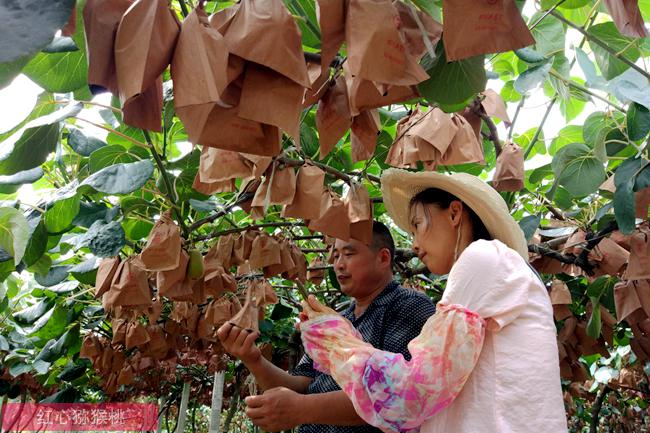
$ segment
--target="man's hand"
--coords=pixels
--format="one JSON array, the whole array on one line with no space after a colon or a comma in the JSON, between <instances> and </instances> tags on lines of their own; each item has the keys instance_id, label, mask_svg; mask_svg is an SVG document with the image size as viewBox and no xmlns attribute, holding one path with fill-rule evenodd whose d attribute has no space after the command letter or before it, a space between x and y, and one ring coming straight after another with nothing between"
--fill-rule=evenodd
<instances>
[{"instance_id":1,"label":"man's hand","mask_svg":"<svg viewBox=\"0 0 650 433\"><path fill-rule=\"evenodd\" d=\"M249 331L233 325L227 322L217 330L217 335L227 353L239 359L248 366L258 362L261 358L261 350L256 346L255 342L260 333L253 331Z\"/></svg>"},{"instance_id":2,"label":"man's hand","mask_svg":"<svg viewBox=\"0 0 650 433\"><path fill-rule=\"evenodd\" d=\"M301 302L303 310L300 314L300 320L303 321L310 320L323 315L331 315L329 314L339 315L336 311L322 304L317 300L315 296L309 294L307 301Z\"/></svg>"},{"instance_id":3,"label":"man's hand","mask_svg":"<svg viewBox=\"0 0 650 433\"><path fill-rule=\"evenodd\" d=\"M305 422L300 417L304 412L304 408L301 404L301 399L302 395L284 387L278 387L267 390L263 395L254 396L250 396L245 399L247 406L245 412L255 425L268 432L275 432L291 429Z\"/></svg>"}]
</instances>

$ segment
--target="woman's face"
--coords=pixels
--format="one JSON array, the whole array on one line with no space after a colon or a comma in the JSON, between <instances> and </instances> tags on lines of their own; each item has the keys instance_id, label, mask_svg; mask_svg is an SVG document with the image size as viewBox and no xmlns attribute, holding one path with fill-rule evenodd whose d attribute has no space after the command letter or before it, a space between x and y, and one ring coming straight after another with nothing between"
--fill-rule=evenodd
<instances>
[{"instance_id":1,"label":"woman's face","mask_svg":"<svg viewBox=\"0 0 650 433\"><path fill-rule=\"evenodd\" d=\"M453 201L447 209L442 209L436 205L416 203L411 208L411 224L413 232L413 249L424 264L433 274L442 275L449 273L454 262L454 253L456 246L459 227L463 211L461 201Z\"/></svg>"}]
</instances>

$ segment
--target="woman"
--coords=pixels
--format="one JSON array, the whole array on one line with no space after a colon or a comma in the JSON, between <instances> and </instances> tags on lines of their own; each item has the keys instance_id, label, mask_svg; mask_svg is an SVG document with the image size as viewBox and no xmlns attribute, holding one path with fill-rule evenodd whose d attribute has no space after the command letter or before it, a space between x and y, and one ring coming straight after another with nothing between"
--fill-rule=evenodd
<instances>
[{"instance_id":1,"label":"woman","mask_svg":"<svg viewBox=\"0 0 650 433\"><path fill-rule=\"evenodd\" d=\"M350 323L311 297L304 311L309 320L301 324L303 344L318 368L332 375L351 399L359 415L369 423L387 431L399 432L420 429L427 433L567 432L567 427L561 391L556 334L550 301L545 287L527 262L527 247L522 231L509 214L506 204L498 193L478 178L462 173L450 175L389 169L382 176L382 191L387 211L399 227L413 233L413 249L433 274L449 274L446 289L435 313L425 325L420 335L408 345L413 360L406 362L402 355L379 351L361 340Z\"/></svg>"}]
</instances>

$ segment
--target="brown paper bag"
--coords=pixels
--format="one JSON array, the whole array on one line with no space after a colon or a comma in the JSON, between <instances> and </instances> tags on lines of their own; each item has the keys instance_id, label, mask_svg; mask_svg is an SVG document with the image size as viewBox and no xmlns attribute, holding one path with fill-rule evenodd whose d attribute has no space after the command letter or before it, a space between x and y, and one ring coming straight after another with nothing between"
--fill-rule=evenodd
<instances>
[{"instance_id":1,"label":"brown paper bag","mask_svg":"<svg viewBox=\"0 0 650 433\"><path fill-rule=\"evenodd\" d=\"M114 319L111 323L113 337L110 343L114 346L124 344L126 340L127 328L128 322L124 319Z\"/></svg>"},{"instance_id":2,"label":"brown paper bag","mask_svg":"<svg viewBox=\"0 0 650 433\"><path fill-rule=\"evenodd\" d=\"M647 280L634 280L633 283L636 293L638 299L641 307L647 316L650 311L650 282Z\"/></svg>"},{"instance_id":3,"label":"brown paper bag","mask_svg":"<svg viewBox=\"0 0 650 433\"><path fill-rule=\"evenodd\" d=\"M234 243L234 238L232 234L228 234L220 237L216 246L217 250L216 259L219 264L228 270L232 266L232 262Z\"/></svg>"},{"instance_id":4,"label":"brown paper bag","mask_svg":"<svg viewBox=\"0 0 650 433\"><path fill-rule=\"evenodd\" d=\"M346 240L350 240L350 223L346 206L337 194L327 188L322 195L320 205L321 215L318 219L309 221L308 228L313 231L317 231L339 239Z\"/></svg>"},{"instance_id":5,"label":"brown paper bag","mask_svg":"<svg viewBox=\"0 0 650 433\"><path fill-rule=\"evenodd\" d=\"M317 10L321 33L321 63L323 71L327 70L337 54L345 38L346 0L317 0Z\"/></svg>"},{"instance_id":6,"label":"brown paper bag","mask_svg":"<svg viewBox=\"0 0 650 433\"><path fill-rule=\"evenodd\" d=\"M644 220L648 219L648 208L650 205L650 187L648 187L636 192L635 193L635 216Z\"/></svg>"},{"instance_id":7,"label":"brown paper bag","mask_svg":"<svg viewBox=\"0 0 650 433\"><path fill-rule=\"evenodd\" d=\"M370 81L353 75L345 62L343 70L344 70L351 115L355 116L366 110L385 106L410 100L419 96L416 86L391 86L387 91L383 93Z\"/></svg>"},{"instance_id":8,"label":"brown paper bag","mask_svg":"<svg viewBox=\"0 0 650 433\"><path fill-rule=\"evenodd\" d=\"M296 182L296 191L292 203L287 205L283 208L282 215L284 217L308 219L314 219L320 217L320 207L313 204L320 203L321 198L324 188L325 171L316 166L306 163L299 169Z\"/></svg>"},{"instance_id":9,"label":"brown paper bag","mask_svg":"<svg viewBox=\"0 0 650 433\"><path fill-rule=\"evenodd\" d=\"M394 1L394 5L398 11L400 20L399 29L405 41L405 45L412 56L419 61L427 51L433 50L435 53L435 47L439 41L442 35L442 25L433 19L429 14L415 8L400 1ZM424 28L424 34L414 16L414 13ZM425 37L429 42L425 42Z\"/></svg>"},{"instance_id":10,"label":"brown paper bag","mask_svg":"<svg viewBox=\"0 0 650 433\"><path fill-rule=\"evenodd\" d=\"M594 274L596 276L608 274L613 276L618 274L623 266L627 263L629 256L629 252L621 247L609 238L603 238L589 254L589 259L597 262L598 264Z\"/></svg>"},{"instance_id":11,"label":"brown paper bag","mask_svg":"<svg viewBox=\"0 0 650 433\"><path fill-rule=\"evenodd\" d=\"M158 294L172 300L177 300L180 298L188 297L192 295L192 284L188 284L189 282L187 276L187 268L189 261L189 254L184 250L182 250L179 262L179 266L175 269L167 271L159 271L157 274L157 282Z\"/></svg>"},{"instance_id":12,"label":"brown paper bag","mask_svg":"<svg viewBox=\"0 0 650 433\"><path fill-rule=\"evenodd\" d=\"M352 181L347 195L344 201L347 207L348 215L350 222L350 237L358 240L368 245L372 244L373 234L373 224L372 205L367 188L363 185Z\"/></svg>"},{"instance_id":13,"label":"brown paper bag","mask_svg":"<svg viewBox=\"0 0 650 433\"><path fill-rule=\"evenodd\" d=\"M99 339L95 335L89 334L84 338L80 351L80 358L83 358L93 360L100 356L103 351L102 345Z\"/></svg>"},{"instance_id":14,"label":"brown paper bag","mask_svg":"<svg viewBox=\"0 0 650 433\"><path fill-rule=\"evenodd\" d=\"M228 62L229 54L226 42L222 35L215 29L211 27L202 3L201 3L187 16L183 22L171 63L171 75L174 85L174 105L178 107L215 102L219 101L228 84Z\"/></svg>"},{"instance_id":15,"label":"brown paper bag","mask_svg":"<svg viewBox=\"0 0 650 433\"><path fill-rule=\"evenodd\" d=\"M281 149L280 143L281 135L277 127L238 117L238 107L222 107L218 104L203 104L191 107L192 112L186 116L191 122L184 121L185 127L191 142L222 149L264 156L274 156L280 153ZM179 115L185 109L189 107L178 108Z\"/></svg>"},{"instance_id":16,"label":"brown paper bag","mask_svg":"<svg viewBox=\"0 0 650 433\"><path fill-rule=\"evenodd\" d=\"M641 304L637 294L636 287L633 281L621 281L614 286L614 294L616 313L618 321L620 322L624 320L633 312L641 307Z\"/></svg>"},{"instance_id":17,"label":"brown paper bag","mask_svg":"<svg viewBox=\"0 0 650 433\"><path fill-rule=\"evenodd\" d=\"M248 1L240 3L224 34L231 52L245 59L270 68L304 87L309 87L310 83L304 58L300 31L295 21L281 0L268 0L264 1Z\"/></svg>"},{"instance_id":18,"label":"brown paper bag","mask_svg":"<svg viewBox=\"0 0 650 433\"><path fill-rule=\"evenodd\" d=\"M327 156L352 125L352 117L349 106L347 88L343 77L340 75L333 85L329 86L323 97L319 102L316 117L316 123L319 135L320 157L322 159Z\"/></svg>"},{"instance_id":19,"label":"brown paper bag","mask_svg":"<svg viewBox=\"0 0 650 433\"><path fill-rule=\"evenodd\" d=\"M207 182L202 182L200 179L200 167L198 172L195 176L192 187L196 191L206 195L210 195L218 193L231 192L236 192L237 190L236 186L235 179L231 179L223 181Z\"/></svg>"},{"instance_id":20,"label":"brown paper bag","mask_svg":"<svg viewBox=\"0 0 650 433\"><path fill-rule=\"evenodd\" d=\"M236 152L204 146L201 153L199 168L199 175L202 182L212 182L229 180L237 178L246 179L252 177L252 164L249 164L247 160L243 159L238 152Z\"/></svg>"},{"instance_id":21,"label":"brown paper bag","mask_svg":"<svg viewBox=\"0 0 650 433\"><path fill-rule=\"evenodd\" d=\"M320 285L323 281L325 277L325 269L309 269L307 276L308 281L315 285ZM325 264L322 260L315 260L310 264L310 268L324 268Z\"/></svg>"},{"instance_id":22,"label":"brown paper bag","mask_svg":"<svg viewBox=\"0 0 650 433\"><path fill-rule=\"evenodd\" d=\"M258 179L265 173L273 161L273 159L269 157L262 156L251 154L244 153L240 153L240 157L244 159L248 164L252 166L252 178Z\"/></svg>"},{"instance_id":23,"label":"brown paper bag","mask_svg":"<svg viewBox=\"0 0 650 433\"><path fill-rule=\"evenodd\" d=\"M644 20L639 8L638 0L605 0L605 5L618 29L622 34L634 38L643 38L648 37L648 32L645 27Z\"/></svg>"},{"instance_id":24,"label":"brown paper bag","mask_svg":"<svg viewBox=\"0 0 650 433\"><path fill-rule=\"evenodd\" d=\"M132 0L88 0L84 8L83 13L86 44L86 51L88 63L88 84L92 94L97 94L102 92L109 91L116 95L118 94L117 77L115 64L114 45L117 29L122 16L132 3Z\"/></svg>"},{"instance_id":25,"label":"brown paper bag","mask_svg":"<svg viewBox=\"0 0 650 433\"><path fill-rule=\"evenodd\" d=\"M121 102L122 106L123 122L128 125L137 128L146 129L161 132L161 114L163 106L162 83L162 78L159 77L152 85L148 87L141 93Z\"/></svg>"},{"instance_id":26,"label":"brown paper bag","mask_svg":"<svg viewBox=\"0 0 650 433\"><path fill-rule=\"evenodd\" d=\"M144 349L146 355L155 359L163 359L166 355L169 349L165 336L163 329L160 325L151 325L146 327L146 331L150 338Z\"/></svg>"},{"instance_id":27,"label":"brown paper bag","mask_svg":"<svg viewBox=\"0 0 650 433\"><path fill-rule=\"evenodd\" d=\"M491 89L486 89L482 94L484 98L481 103L487 115L491 117L495 117L503 121L507 127L511 124L510 119L508 115L505 103L501 97L498 93Z\"/></svg>"},{"instance_id":28,"label":"brown paper bag","mask_svg":"<svg viewBox=\"0 0 650 433\"><path fill-rule=\"evenodd\" d=\"M233 307L231 301L225 297L221 297L221 298L214 300L210 303L206 309L206 317L214 327L219 327L231 319L233 315Z\"/></svg>"},{"instance_id":29,"label":"brown paper bag","mask_svg":"<svg viewBox=\"0 0 650 433\"><path fill-rule=\"evenodd\" d=\"M321 63L312 62L308 61L307 63L308 73L311 85L311 89L304 89L304 93L302 101L302 108L310 108L317 103L322 98L328 87L330 68L325 66L321 67Z\"/></svg>"},{"instance_id":30,"label":"brown paper bag","mask_svg":"<svg viewBox=\"0 0 650 433\"><path fill-rule=\"evenodd\" d=\"M377 138L380 132L380 122L377 110L369 110L361 113L353 119L351 130L351 154L353 162L356 162L369 159L373 156L376 146Z\"/></svg>"},{"instance_id":31,"label":"brown paper bag","mask_svg":"<svg viewBox=\"0 0 650 433\"><path fill-rule=\"evenodd\" d=\"M628 265L626 270L625 277L632 280L641 279L646 279L650 278L650 241L649 237L650 231L646 228L642 228L630 237L630 253Z\"/></svg>"},{"instance_id":32,"label":"brown paper bag","mask_svg":"<svg viewBox=\"0 0 650 433\"><path fill-rule=\"evenodd\" d=\"M117 385L126 385L126 386L130 385L134 382L135 378L133 369L132 365L126 364L119 373L117 377L117 382L116 380Z\"/></svg>"},{"instance_id":33,"label":"brown paper bag","mask_svg":"<svg viewBox=\"0 0 650 433\"><path fill-rule=\"evenodd\" d=\"M259 330L259 323L258 319L259 315L259 310L255 303L254 296L255 287L250 280L246 285L246 298L243 307L228 321L241 328L251 330L258 332Z\"/></svg>"},{"instance_id":34,"label":"brown paper bag","mask_svg":"<svg viewBox=\"0 0 650 433\"><path fill-rule=\"evenodd\" d=\"M408 116L404 117L398 121L396 131L396 136L387 155L385 162L392 166L402 168L411 168L417 166L417 162L421 160L419 153L419 148L417 142L417 138L407 133L412 125L420 119L425 114L416 109Z\"/></svg>"},{"instance_id":35,"label":"brown paper bag","mask_svg":"<svg viewBox=\"0 0 650 433\"><path fill-rule=\"evenodd\" d=\"M397 85L414 85L429 78L428 74L423 70L418 61L406 48L404 38L398 28L401 21L397 10L390 0L351 0L348 5L346 25L346 42L349 67L353 75L364 79L386 84Z\"/></svg>"},{"instance_id":36,"label":"brown paper bag","mask_svg":"<svg viewBox=\"0 0 650 433\"><path fill-rule=\"evenodd\" d=\"M126 348L127 350L135 347L139 347L149 342L150 338L148 333L143 325L136 321L128 324L127 328L126 339Z\"/></svg>"},{"instance_id":37,"label":"brown paper bag","mask_svg":"<svg viewBox=\"0 0 650 433\"><path fill-rule=\"evenodd\" d=\"M285 239L280 240L280 250L281 262L277 264L266 267L263 269L265 277L269 278L272 276L292 271L297 267L293 260L291 250L291 244Z\"/></svg>"},{"instance_id":38,"label":"brown paper bag","mask_svg":"<svg viewBox=\"0 0 650 433\"><path fill-rule=\"evenodd\" d=\"M259 232L255 230L247 230L247 231L240 233L239 236L235 239L233 249L233 261L235 265L239 265L243 263L249 259L251 253L252 245L255 239L259 234Z\"/></svg>"},{"instance_id":39,"label":"brown paper bag","mask_svg":"<svg viewBox=\"0 0 650 433\"><path fill-rule=\"evenodd\" d=\"M150 326L156 324L161 315L163 307L163 304L160 298L156 298L153 302L149 307L146 312Z\"/></svg>"},{"instance_id":40,"label":"brown paper bag","mask_svg":"<svg viewBox=\"0 0 650 433\"><path fill-rule=\"evenodd\" d=\"M110 290L103 295L103 303L110 307L123 306L147 306L151 304L152 298L147 276L146 271L135 263L135 255L120 263L112 282Z\"/></svg>"},{"instance_id":41,"label":"brown paper bag","mask_svg":"<svg viewBox=\"0 0 650 433\"><path fill-rule=\"evenodd\" d=\"M304 94L304 87L288 78L268 68L249 63L246 68L238 111L238 115L242 118L259 122L265 124L273 125L283 130L293 137L298 145L300 137L300 116L302 109L302 102Z\"/></svg>"},{"instance_id":42,"label":"brown paper bag","mask_svg":"<svg viewBox=\"0 0 650 433\"><path fill-rule=\"evenodd\" d=\"M535 40L521 16L514 0L492 0L484 2L476 2L472 0L443 0L443 39L447 61L459 60L477 55L495 53L513 50L534 44Z\"/></svg>"},{"instance_id":43,"label":"brown paper bag","mask_svg":"<svg viewBox=\"0 0 650 433\"><path fill-rule=\"evenodd\" d=\"M455 114L451 117L458 129L447 151L443 156L440 165L454 165L474 162L484 164L484 160L482 143L478 141L469 123L460 115Z\"/></svg>"},{"instance_id":44,"label":"brown paper bag","mask_svg":"<svg viewBox=\"0 0 650 433\"><path fill-rule=\"evenodd\" d=\"M165 212L155 224L150 233L145 247L140 254L139 258L147 271L164 271L178 268L181 251L181 245L182 241L179 228L172 220L169 212Z\"/></svg>"},{"instance_id":45,"label":"brown paper bag","mask_svg":"<svg viewBox=\"0 0 650 433\"><path fill-rule=\"evenodd\" d=\"M296 190L296 175L293 168L289 166L284 166L278 165L278 166L272 176L273 178L270 187L270 203L279 204L290 204L293 202Z\"/></svg>"},{"instance_id":46,"label":"brown paper bag","mask_svg":"<svg viewBox=\"0 0 650 433\"><path fill-rule=\"evenodd\" d=\"M252 244L249 262L252 269L264 268L265 267L281 263L281 258L280 245L277 240L264 232L261 232L255 239Z\"/></svg>"},{"instance_id":47,"label":"brown paper bag","mask_svg":"<svg viewBox=\"0 0 650 433\"><path fill-rule=\"evenodd\" d=\"M123 16L118 27L115 39L115 61L120 99L125 106L133 98L143 94L151 87L155 85L162 73L170 63L180 28L180 24L176 16L169 8L166 0L136 0ZM133 126L137 126L143 123L138 119L134 119ZM154 130L161 131L159 118ZM128 117L125 112L124 121L128 124Z\"/></svg>"},{"instance_id":48,"label":"brown paper bag","mask_svg":"<svg viewBox=\"0 0 650 433\"><path fill-rule=\"evenodd\" d=\"M307 270L308 264L306 259L300 248L294 244L290 244L290 249L291 257L294 264L294 268L282 273L282 278L298 281L304 284L306 282L307 274Z\"/></svg>"},{"instance_id":49,"label":"brown paper bag","mask_svg":"<svg viewBox=\"0 0 650 433\"><path fill-rule=\"evenodd\" d=\"M423 161L440 160L443 154L445 155L459 129L452 119L452 117L438 108L433 108L423 114L419 114L416 110L412 115L413 119L408 124L404 134L407 136L418 138L415 142L418 150L418 160ZM424 146L428 143L428 147Z\"/></svg>"},{"instance_id":50,"label":"brown paper bag","mask_svg":"<svg viewBox=\"0 0 650 433\"><path fill-rule=\"evenodd\" d=\"M560 280L554 279L552 285L550 295L551 303L553 306L555 321L561 321L573 316L573 315L568 306L572 304L571 294L564 282Z\"/></svg>"},{"instance_id":51,"label":"brown paper bag","mask_svg":"<svg viewBox=\"0 0 650 433\"><path fill-rule=\"evenodd\" d=\"M493 180L493 186L498 191L518 191L524 188L524 157L523 150L516 143L510 142L506 142L503 146L502 150L497 158L495 174Z\"/></svg>"},{"instance_id":52,"label":"brown paper bag","mask_svg":"<svg viewBox=\"0 0 650 433\"><path fill-rule=\"evenodd\" d=\"M100 298L103 294L109 290L110 286L120 262L119 256L111 258L105 258L100 262L96 277L95 294L95 298Z\"/></svg>"}]
</instances>

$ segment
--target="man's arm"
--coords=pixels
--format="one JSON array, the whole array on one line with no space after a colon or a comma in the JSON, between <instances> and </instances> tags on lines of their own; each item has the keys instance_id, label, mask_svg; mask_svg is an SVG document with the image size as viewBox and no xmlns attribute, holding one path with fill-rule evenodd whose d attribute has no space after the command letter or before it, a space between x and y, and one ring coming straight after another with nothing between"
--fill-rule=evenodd
<instances>
[{"instance_id":1,"label":"man's arm","mask_svg":"<svg viewBox=\"0 0 650 433\"><path fill-rule=\"evenodd\" d=\"M301 395L286 388L274 388L267 391L262 395L246 397L246 413L255 425L268 432L274 432L291 429L301 424L323 424L343 426L360 425L367 424L357 414L351 401L343 391L336 391L325 393Z\"/></svg>"},{"instance_id":2,"label":"man's arm","mask_svg":"<svg viewBox=\"0 0 650 433\"><path fill-rule=\"evenodd\" d=\"M262 390L266 390L277 387L284 387L299 393L304 393L313 379L303 376L293 376L273 364L261 355L261 352L255 343L259 335L257 332L250 332L244 329L234 326L227 322L221 326L217 332L218 337L226 351L233 356L241 360L244 364L254 376L258 385Z\"/></svg>"}]
</instances>

